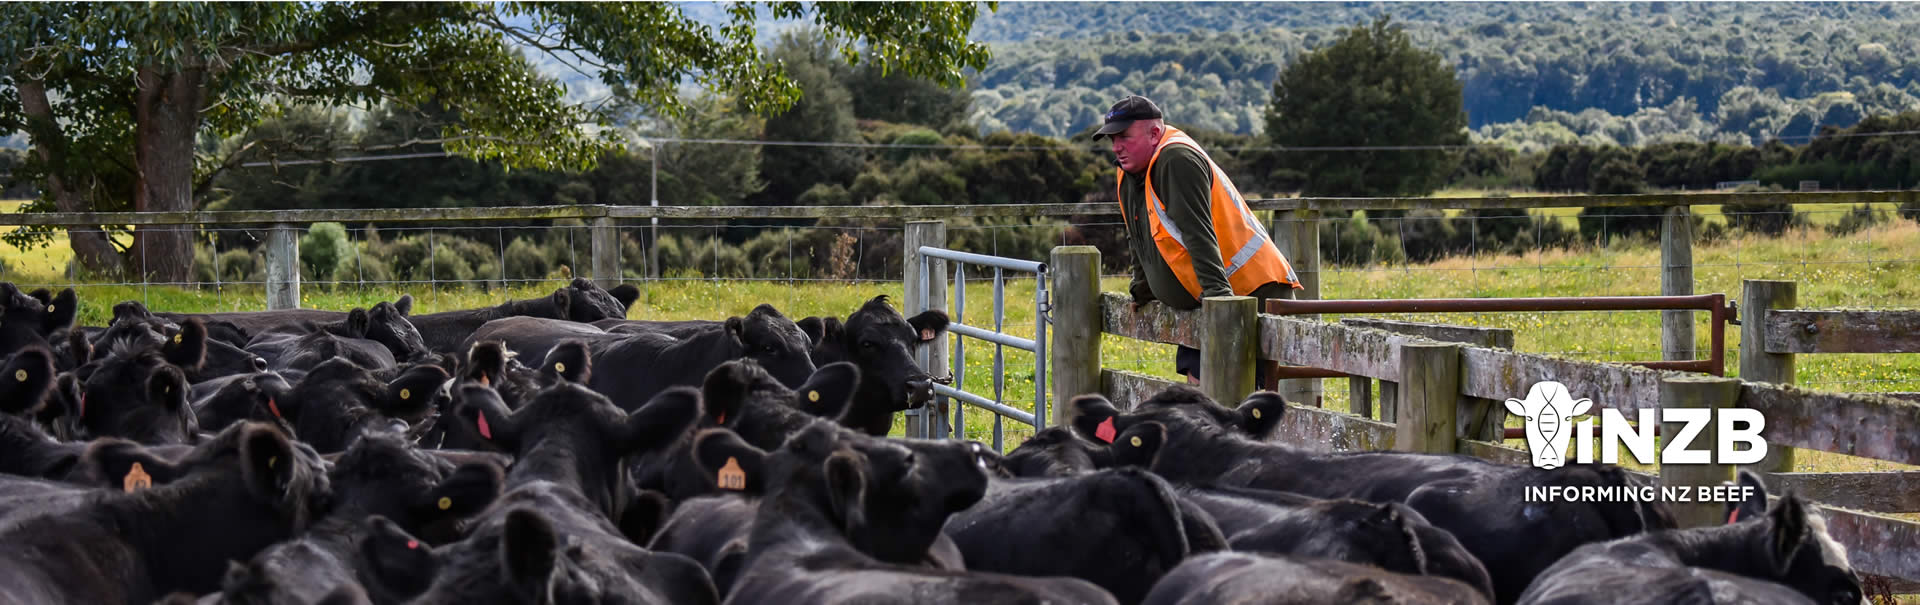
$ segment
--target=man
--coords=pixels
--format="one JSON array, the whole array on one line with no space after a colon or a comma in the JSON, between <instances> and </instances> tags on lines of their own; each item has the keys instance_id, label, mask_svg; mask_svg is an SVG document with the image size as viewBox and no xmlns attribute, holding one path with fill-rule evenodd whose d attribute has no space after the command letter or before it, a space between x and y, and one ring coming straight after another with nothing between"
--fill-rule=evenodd
<instances>
[{"instance_id":1,"label":"man","mask_svg":"<svg viewBox=\"0 0 1920 605\"><path fill-rule=\"evenodd\" d=\"M1293 289L1302 288L1297 277L1228 177L1192 138L1176 128L1164 124L1161 110L1146 97L1130 96L1114 104L1093 138L1110 137L1118 168L1117 192L1135 265L1129 291L1136 306L1156 299L1179 310L1197 309L1204 297L1241 295L1259 298L1291 298ZM1182 346L1176 352L1176 370L1197 384L1199 375L1199 350ZM1265 385L1265 363L1256 384Z\"/></svg>"}]
</instances>

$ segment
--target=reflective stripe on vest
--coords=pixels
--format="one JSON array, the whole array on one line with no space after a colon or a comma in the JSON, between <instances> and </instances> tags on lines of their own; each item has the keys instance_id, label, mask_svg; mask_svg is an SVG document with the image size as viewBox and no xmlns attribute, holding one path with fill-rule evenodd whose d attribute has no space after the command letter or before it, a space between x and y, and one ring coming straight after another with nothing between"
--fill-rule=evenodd
<instances>
[{"instance_id":1,"label":"reflective stripe on vest","mask_svg":"<svg viewBox=\"0 0 1920 605\"><path fill-rule=\"evenodd\" d=\"M1147 205L1153 213L1150 227L1157 227L1171 239L1154 238L1156 248L1161 248L1163 256L1170 252L1165 248L1170 245L1179 253L1188 254L1183 234L1167 214L1165 207L1153 191L1150 173L1152 164L1166 147L1176 144L1186 145L1200 155L1207 165L1214 181L1209 193L1209 213L1214 223L1216 239L1224 248L1243 238L1233 253L1221 259L1232 289L1238 294L1245 294L1265 283L1276 281L1300 288L1299 281L1290 264L1278 250L1262 225L1251 212L1243 197L1225 173L1195 141L1178 129L1167 127L1167 131L1150 160L1143 189ZM1183 268L1168 263L1179 279L1195 298L1200 297L1200 286L1190 264ZM1261 252L1270 249L1274 251L1272 264L1248 278L1233 280L1242 270L1256 264ZM1231 212L1238 215L1238 228L1223 221L1233 216L1222 212ZM1232 209L1222 208L1222 194ZM1116 185L1124 179L1124 173L1116 174Z\"/></svg>"}]
</instances>

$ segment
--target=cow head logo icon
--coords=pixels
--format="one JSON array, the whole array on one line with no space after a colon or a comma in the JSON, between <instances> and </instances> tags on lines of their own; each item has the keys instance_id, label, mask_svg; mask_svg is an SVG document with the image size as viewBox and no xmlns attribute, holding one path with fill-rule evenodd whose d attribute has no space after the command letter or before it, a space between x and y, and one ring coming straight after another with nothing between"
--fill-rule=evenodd
<instances>
[{"instance_id":1,"label":"cow head logo icon","mask_svg":"<svg viewBox=\"0 0 1920 605\"><path fill-rule=\"evenodd\" d=\"M1545 469L1557 468L1566 464L1568 459L1568 448L1573 431L1572 418L1587 413L1593 402L1589 399L1573 399L1565 386L1555 381L1543 381L1533 384L1526 399L1506 399L1505 406L1510 413L1525 419L1525 433L1534 466Z\"/></svg>"}]
</instances>

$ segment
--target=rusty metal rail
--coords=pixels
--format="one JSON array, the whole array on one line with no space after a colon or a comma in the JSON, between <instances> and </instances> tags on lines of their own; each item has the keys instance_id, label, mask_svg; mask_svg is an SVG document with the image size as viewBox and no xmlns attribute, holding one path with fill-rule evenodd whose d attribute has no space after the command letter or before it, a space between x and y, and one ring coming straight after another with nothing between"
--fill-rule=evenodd
<instances>
[{"instance_id":1,"label":"rusty metal rail","mask_svg":"<svg viewBox=\"0 0 1920 605\"><path fill-rule=\"evenodd\" d=\"M1656 369L1695 372L1724 376L1725 354L1725 326L1730 323L1738 324L1738 306L1726 300L1723 293L1685 296L1551 297L1518 298L1422 299L1307 300L1271 299L1266 302L1265 313L1277 315L1380 313L1442 313L1497 312L1698 310L1710 313L1710 348L1706 359L1670 361L1640 361L1623 363ZM1348 377L1345 373L1319 368L1295 366L1281 366L1272 369L1271 379ZM1505 438L1524 438L1523 429L1507 428Z\"/></svg>"}]
</instances>

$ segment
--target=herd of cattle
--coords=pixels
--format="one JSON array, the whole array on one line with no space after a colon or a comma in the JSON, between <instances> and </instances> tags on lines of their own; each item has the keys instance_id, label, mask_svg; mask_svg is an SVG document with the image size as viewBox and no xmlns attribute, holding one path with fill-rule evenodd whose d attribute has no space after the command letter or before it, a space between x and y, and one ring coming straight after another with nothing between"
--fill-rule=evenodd
<instances>
[{"instance_id":1,"label":"herd of cattle","mask_svg":"<svg viewBox=\"0 0 1920 605\"><path fill-rule=\"evenodd\" d=\"M1269 392L1229 407L1178 386L1124 412L1096 394L1072 400L1073 425L1046 429L1003 457L969 441L886 438L895 413L926 402L934 380L912 362L912 350L948 327L937 310L906 318L878 296L847 316L791 320L767 304L725 321L627 321L637 290L577 280L547 297L479 309L412 316L410 297L348 312L160 313L123 301L107 327L75 327L76 294L0 289L0 602L9 603L1303 603L1862 603L1860 583L1818 513L1794 495L1731 504L1724 526L1679 530L1661 503L1526 503L1528 486L1625 486L1638 480L1612 466L1581 464L1547 471L1456 456L1387 452L1313 454L1269 440L1287 405Z\"/></svg>"}]
</instances>

